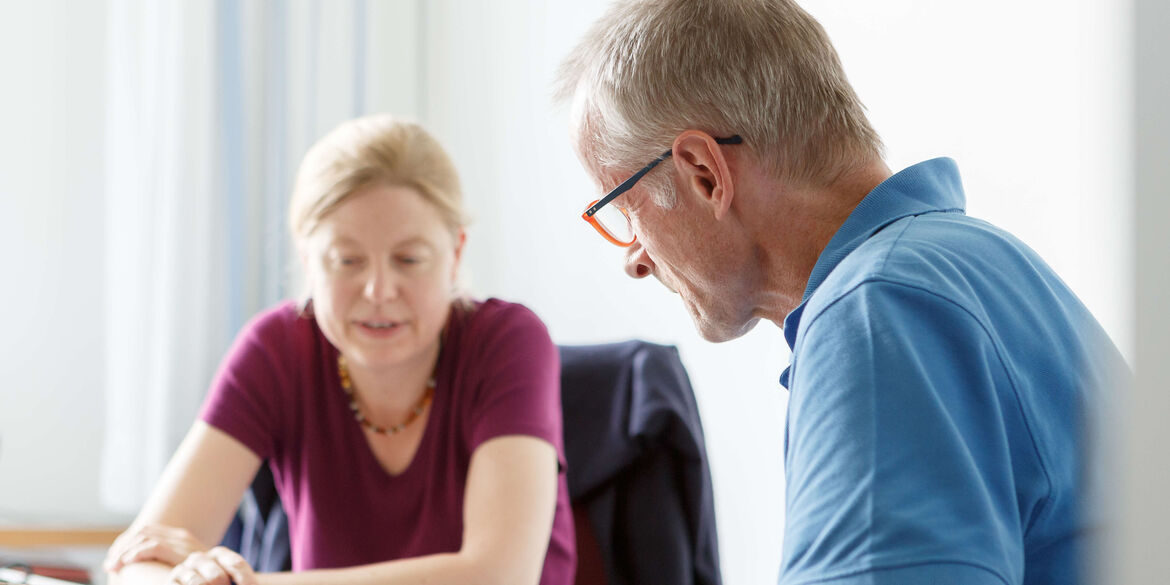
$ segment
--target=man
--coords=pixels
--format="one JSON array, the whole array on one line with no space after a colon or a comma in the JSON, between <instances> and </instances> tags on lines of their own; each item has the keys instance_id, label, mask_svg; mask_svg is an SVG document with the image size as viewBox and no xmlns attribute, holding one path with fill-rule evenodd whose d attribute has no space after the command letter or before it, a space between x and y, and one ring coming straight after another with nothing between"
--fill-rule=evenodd
<instances>
[{"instance_id":1,"label":"man","mask_svg":"<svg viewBox=\"0 0 1170 585\"><path fill-rule=\"evenodd\" d=\"M653 276L681 298L702 337L715 342L737 338L764 318L782 327L793 357L781 380L790 393L785 450L787 501L781 584L1070 584L1086 581L1083 563L1100 516L1092 504L1102 476L1089 459L1106 391L1125 382L1129 370L1105 333L1076 297L1032 250L1003 230L963 214L965 200L955 162L940 157L892 174L882 160L882 147L823 29L806 12L788 0L650 0L617 4L596 24L562 66L559 95L572 103L573 140L583 164L607 194L583 215L610 241L627 248L626 271L634 278Z\"/></svg>"}]
</instances>

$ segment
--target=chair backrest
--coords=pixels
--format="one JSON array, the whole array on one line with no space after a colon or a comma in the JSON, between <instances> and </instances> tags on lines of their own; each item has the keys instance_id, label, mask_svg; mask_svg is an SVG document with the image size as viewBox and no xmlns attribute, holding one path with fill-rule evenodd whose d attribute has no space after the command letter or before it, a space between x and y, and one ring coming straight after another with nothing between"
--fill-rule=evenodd
<instances>
[{"instance_id":1,"label":"chair backrest","mask_svg":"<svg viewBox=\"0 0 1170 585\"><path fill-rule=\"evenodd\" d=\"M278 572L291 570L291 556L287 517L282 507L270 468L265 461L258 471L226 533L221 544L241 554L253 569L259 572Z\"/></svg>"},{"instance_id":2,"label":"chair backrest","mask_svg":"<svg viewBox=\"0 0 1170 585\"><path fill-rule=\"evenodd\" d=\"M630 585L659 583L709 585L721 584L712 488L701 422L693 390L676 348L634 340L620 343L560 347L564 431L569 489L578 526L578 571L576 585Z\"/></svg>"}]
</instances>

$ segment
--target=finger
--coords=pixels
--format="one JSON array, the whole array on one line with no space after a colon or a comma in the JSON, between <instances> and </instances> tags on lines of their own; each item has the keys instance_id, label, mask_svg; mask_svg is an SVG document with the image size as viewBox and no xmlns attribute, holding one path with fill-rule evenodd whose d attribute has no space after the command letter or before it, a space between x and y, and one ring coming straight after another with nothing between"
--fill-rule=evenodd
<instances>
[{"instance_id":1,"label":"finger","mask_svg":"<svg viewBox=\"0 0 1170 585\"><path fill-rule=\"evenodd\" d=\"M185 562L174 567L168 577L167 584L184 585L202 585L204 582L202 577L187 563Z\"/></svg>"},{"instance_id":2,"label":"finger","mask_svg":"<svg viewBox=\"0 0 1170 585\"><path fill-rule=\"evenodd\" d=\"M226 570L232 581L236 585L258 585L254 571L247 561L239 554L233 550L222 547L215 547L208 552L212 557L216 559L217 563Z\"/></svg>"},{"instance_id":3,"label":"finger","mask_svg":"<svg viewBox=\"0 0 1170 585\"><path fill-rule=\"evenodd\" d=\"M175 547L170 543L160 541L154 538L149 538L123 555L122 560L123 565L148 561L157 561L172 565L178 564L192 552L181 547Z\"/></svg>"},{"instance_id":4,"label":"finger","mask_svg":"<svg viewBox=\"0 0 1170 585\"><path fill-rule=\"evenodd\" d=\"M117 571L123 564L121 559L129 549L138 546L144 538L144 537L138 529L129 529L117 537L108 550L103 565L106 571Z\"/></svg>"},{"instance_id":5,"label":"finger","mask_svg":"<svg viewBox=\"0 0 1170 585\"><path fill-rule=\"evenodd\" d=\"M113 545L110 550L107 551L107 555L103 561L102 567L105 572L118 572L124 565L122 558L125 552L124 547L119 547L116 551Z\"/></svg>"},{"instance_id":6,"label":"finger","mask_svg":"<svg viewBox=\"0 0 1170 585\"><path fill-rule=\"evenodd\" d=\"M186 557L182 562L178 564L172 572L172 580L181 585L210 585L214 583L217 575L222 575L226 578L226 573L219 569L212 558L205 552L195 552ZM228 581L224 580L220 582L226 585Z\"/></svg>"},{"instance_id":7,"label":"finger","mask_svg":"<svg viewBox=\"0 0 1170 585\"><path fill-rule=\"evenodd\" d=\"M118 536L112 544L110 548L123 548L130 542L141 537L141 527L131 526L121 533Z\"/></svg>"},{"instance_id":8,"label":"finger","mask_svg":"<svg viewBox=\"0 0 1170 585\"><path fill-rule=\"evenodd\" d=\"M147 539L143 539L130 548L123 552L121 556L117 559L117 563L120 568L133 563L148 560L151 558L149 554L144 552L154 546L154 541Z\"/></svg>"},{"instance_id":9,"label":"finger","mask_svg":"<svg viewBox=\"0 0 1170 585\"><path fill-rule=\"evenodd\" d=\"M205 554L197 556L198 560L192 563L192 567L196 573L200 576L202 582L208 585L230 585L230 576L223 566L217 563L215 558Z\"/></svg>"}]
</instances>

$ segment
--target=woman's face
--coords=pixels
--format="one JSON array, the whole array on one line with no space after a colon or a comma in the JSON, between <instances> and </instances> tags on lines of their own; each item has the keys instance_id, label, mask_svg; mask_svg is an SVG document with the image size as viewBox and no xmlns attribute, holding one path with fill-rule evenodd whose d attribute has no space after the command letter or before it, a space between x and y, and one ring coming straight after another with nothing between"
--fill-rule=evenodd
<instances>
[{"instance_id":1,"label":"woman's face","mask_svg":"<svg viewBox=\"0 0 1170 585\"><path fill-rule=\"evenodd\" d=\"M453 234L435 207L410 187L374 184L355 193L322 219L302 244L301 254L311 291L315 319L329 341L355 366L373 369L403 365L432 356L451 306L452 294L465 233Z\"/></svg>"}]
</instances>

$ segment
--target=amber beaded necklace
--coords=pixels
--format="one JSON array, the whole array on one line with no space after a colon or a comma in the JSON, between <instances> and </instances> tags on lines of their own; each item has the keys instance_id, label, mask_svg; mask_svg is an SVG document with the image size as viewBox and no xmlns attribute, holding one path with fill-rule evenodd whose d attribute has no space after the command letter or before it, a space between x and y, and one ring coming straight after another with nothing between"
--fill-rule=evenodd
<instances>
[{"instance_id":1,"label":"amber beaded necklace","mask_svg":"<svg viewBox=\"0 0 1170 585\"><path fill-rule=\"evenodd\" d=\"M338 354L338 369L341 386L348 398L350 408L359 424L366 429L382 435L393 435L402 431L416 420L432 400L436 382L433 376L428 381L425 393L403 422L389 427L382 427L374 424L362 413L356 399L355 393L344 356Z\"/></svg>"}]
</instances>

